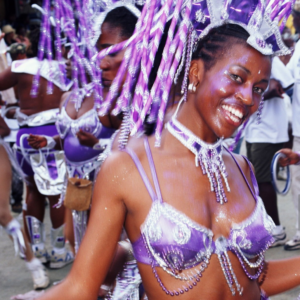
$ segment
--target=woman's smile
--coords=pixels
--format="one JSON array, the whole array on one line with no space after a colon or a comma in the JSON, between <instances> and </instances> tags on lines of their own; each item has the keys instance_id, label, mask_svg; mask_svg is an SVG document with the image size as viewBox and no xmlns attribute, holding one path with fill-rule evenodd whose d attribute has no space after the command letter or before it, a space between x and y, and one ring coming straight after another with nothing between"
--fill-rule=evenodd
<instances>
[{"instance_id":1,"label":"woman's smile","mask_svg":"<svg viewBox=\"0 0 300 300\"><path fill-rule=\"evenodd\" d=\"M234 105L230 105L224 104L220 107L222 107L222 113L223 113L225 118L228 122L234 126L238 126L237 127L241 125L244 119L244 114L241 108Z\"/></svg>"}]
</instances>

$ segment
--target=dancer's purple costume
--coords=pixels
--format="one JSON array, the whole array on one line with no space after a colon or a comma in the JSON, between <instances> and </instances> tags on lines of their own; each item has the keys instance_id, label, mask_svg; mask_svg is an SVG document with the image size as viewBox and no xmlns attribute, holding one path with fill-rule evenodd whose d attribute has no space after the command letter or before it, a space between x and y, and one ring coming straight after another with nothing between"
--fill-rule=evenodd
<instances>
[{"instance_id":1,"label":"dancer's purple costume","mask_svg":"<svg viewBox=\"0 0 300 300\"><path fill-rule=\"evenodd\" d=\"M141 227L141 237L133 243L133 248L136 260L141 263L152 265L152 267L160 266L171 275L178 279L183 279L175 276L176 272L170 272L170 270L186 270L207 262L214 253L221 259L220 262L226 278L227 282L232 280L230 288L232 288L232 281L238 286L233 270L231 274L227 272L223 269L225 263L231 266L229 258L226 252L231 251L236 254L247 276L252 279L246 268L252 264L249 260L256 258L257 268L260 268L259 260L263 261L263 254L273 242L273 238L271 234L274 224L270 217L267 215L261 199L258 196L258 186L253 172L251 170L251 176L254 192L252 189L239 165L233 156L232 156L240 171L256 202L256 207L252 214L245 220L238 224L233 224L228 239L222 236L213 241L214 234L211 230L195 222L179 211L170 205L163 201L148 140L145 138L145 146L155 188L155 193L147 176L139 160L133 151L127 148L125 150L132 158L144 182L153 202L152 206L145 221ZM268 299L262 292L261 299ZM206 267L203 267L198 274L202 273ZM161 283L160 279L157 280Z\"/></svg>"},{"instance_id":2,"label":"dancer's purple costume","mask_svg":"<svg viewBox=\"0 0 300 300\"><path fill-rule=\"evenodd\" d=\"M51 137L57 135L55 125L56 117L60 109L56 108L44 111L31 115L27 115L21 112L17 109L16 114L18 123L20 127L17 136L16 144L14 147L19 165L26 177L27 176L34 176L36 184L40 193L46 195L59 195L62 191L65 168L62 164L62 158L59 162L59 155L62 157L62 153L58 154L57 150L37 151L27 144L27 138L29 134L51 136ZM13 62L11 69L13 73L36 75L39 70L42 77L53 83L63 91L68 90L72 84L72 82L61 82L59 66L57 61L52 61L51 64L46 60L39 62L37 58L32 58L30 59L18 60ZM44 169L35 167L36 172L32 168L32 156L40 153L43 153L43 159L47 162L41 165Z\"/></svg>"},{"instance_id":3,"label":"dancer's purple costume","mask_svg":"<svg viewBox=\"0 0 300 300\"><path fill-rule=\"evenodd\" d=\"M56 124L57 130L60 136L60 138L64 140L64 149L68 175L70 177L88 178L89 180L94 181L95 173L96 169L100 167L102 160L97 159L103 150L94 150L93 148L81 145L76 135L80 129L84 131L92 134L97 138L108 142L115 131L115 129L106 127L102 125L95 109L91 109L75 120L69 117L66 111L66 107L70 98L70 96L65 102L57 119ZM81 212L73 211L73 215L75 239L75 249L77 251L86 229L87 221L87 211Z\"/></svg>"},{"instance_id":4,"label":"dancer's purple costume","mask_svg":"<svg viewBox=\"0 0 300 300\"><path fill-rule=\"evenodd\" d=\"M20 128L17 134L16 143L14 146L15 153L18 163L24 174L24 175L29 177L34 176L35 182L40 193L44 195L58 195L61 193L63 186L65 174L65 168L63 160L63 153L53 149L49 150L41 150L39 151L32 148L27 141L28 134L51 136L51 137L57 135L57 131L55 127L55 123L58 111L58 109L50 109L52 110L43 111L39 113L28 116L22 113L18 109L16 113Z\"/></svg>"},{"instance_id":5,"label":"dancer's purple costume","mask_svg":"<svg viewBox=\"0 0 300 300\"><path fill-rule=\"evenodd\" d=\"M39 153L39 152L31 147L28 143L26 138L22 140L22 136L32 134L37 135L41 135L54 136L58 134L54 123L50 124L52 125L45 125L34 127L29 127L25 126L20 128L17 134L16 144L17 148L16 155L18 162L26 176L32 176L34 175L34 171L33 171L30 163L29 156L31 154L35 154ZM22 146L26 151L29 157L24 157L21 150ZM53 177L54 180L55 178L55 170L51 170L51 174ZM49 153L49 160L51 156ZM48 161L48 157L47 155L47 159ZM46 154L46 151L42 151L45 152Z\"/></svg>"}]
</instances>

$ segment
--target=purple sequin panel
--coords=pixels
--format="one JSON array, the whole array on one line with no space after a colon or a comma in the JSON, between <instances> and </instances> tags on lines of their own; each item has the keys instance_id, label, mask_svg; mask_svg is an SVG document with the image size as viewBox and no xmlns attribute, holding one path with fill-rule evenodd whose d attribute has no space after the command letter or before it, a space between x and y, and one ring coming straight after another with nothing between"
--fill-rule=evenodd
<instances>
[{"instance_id":1,"label":"purple sequin panel","mask_svg":"<svg viewBox=\"0 0 300 300\"><path fill-rule=\"evenodd\" d=\"M210 23L210 15L208 9L206 0L201 2L192 4L192 8L190 18L195 30L197 31L198 37L202 32Z\"/></svg>"},{"instance_id":2,"label":"purple sequin panel","mask_svg":"<svg viewBox=\"0 0 300 300\"><path fill-rule=\"evenodd\" d=\"M50 153L46 158L48 170L51 178L54 180L56 180L58 177L58 171L57 169L55 155L52 153Z\"/></svg>"},{"instance_id":3,"label":"purple sequin panel","mask_svg":"<svg viewBox=\"0 0 300 300\"><path fill-rule=\"evenodd\" d=\"M268 39L267 37L266 42L267 44L272 46L274 52L277 51L281 50L280 49L277 42L277 41L274 33L273 35L271 35Z\"/></svg>"},{"instance_id":4,"label":"purple sequin panel","mask_svg":"<svg viewBox=\"0 0 300 300\"><path fill-rule=\"evenodd\" d=\"M229 15L229 19L233 21L237 21L246 24L248 24L259 2L258 0L249 1L247 0L242 0L244 1L238 0L232 0L229 6L228 7L227 12Z\"/></svg>"}]
</instances>

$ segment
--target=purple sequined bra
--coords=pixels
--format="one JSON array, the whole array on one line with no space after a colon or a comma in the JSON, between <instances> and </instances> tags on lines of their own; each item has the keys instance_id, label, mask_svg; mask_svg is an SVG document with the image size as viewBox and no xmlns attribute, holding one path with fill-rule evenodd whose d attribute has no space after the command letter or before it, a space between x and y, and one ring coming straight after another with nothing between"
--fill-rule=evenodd
<instances>
[{"instance_id":1,"label":"purple sequined bra","mask_svg":"<svg viewBox=\"0 0 300 300\"><path fill-rule=\"evenodd\" d=\"M77 119L73 119L67 114L66 109L67 104L70 98L70 96L65 102L60 112L57 117L56 127L61 139L64 139L64 149L66 157L68 160L76 162L81 161L85 161L93 158L99 155L99 150L95 150L89 147L81 145L76 135L80 129L93 135L99 139L110 139L115 130L114 128L109 128L102 125L100 121L97 113L94 108L86 112Z\"/></svg>"},{"instance_id":2,"label":"purple sequined bra","mask_svg":"<svg viewBox=\"0 0 300 300\"><path fill-rule=\"evenodd\" d=\"M251 178L254 187L253 191L241 168L233 155L229 152L237 165L256 202L256 207L249 217L241 223L233 224L228 239L222 236L213 241L214 234L211 230L193 221L184 214L162 200L162 197L148 140L144 139L144 143L152 175L156 193L155 193L139 160L134 152L128 148L124 150L131 156L144 182L153 202L147 217L141 227L141 237L133 243L134 256L138 262L151 265L154 273L163 290L170 295L178 295L188 291L199 282L203 272L208 265L212 254L217 254L226 280L233 295L235 294L235 289L242 295L242 289L234 273L227 251L232 251L238 258L247 276L252 280L256 280L262 272L265 252L274 241L271 233L274 226L273 220L267 215L262 201L258 194L258 186L254 175L250 166ZM155 269L158 265L168 273L183 282L183 287L175 291L168 290L161 281ZM188 276L181 270L192 269ZM255 274L248 272L248 268L255 269Z\"/></svg>"}]
</instances>

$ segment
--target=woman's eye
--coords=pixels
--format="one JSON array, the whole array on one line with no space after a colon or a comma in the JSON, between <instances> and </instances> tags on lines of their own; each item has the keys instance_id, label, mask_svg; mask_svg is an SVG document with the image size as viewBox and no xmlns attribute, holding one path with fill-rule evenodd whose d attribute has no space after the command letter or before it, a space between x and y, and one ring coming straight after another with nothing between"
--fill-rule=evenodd
<instances>
[{"instance_id":1,"label":"woman's eye","mask_svg":"<svg viewBox=\"0 0 300 300\"><path fill-rule=\"evenodd\" d=\"M257 94L262 95L264 92L265 91L261 88L256 87L255 89L254 87L254 90Z\"/></svg>"},{"instance_id":2,"label":"woman's eye","mask_svg":"<svg viewBox=\"0 0 300 300\"><path fill-rule=\"evenodd\" d=\"M108 54L109 57L116 57L117 56L119 52L115 52L115 53Z\"/></svg>"},{"instance_id":3,"label":"woman's eye","mask_svg":"<svg viewBox=\"0 0 300 300\"><path fill-rule=\"evenodd\" d=\"M233 74L231 74L231 78L232 77L234 81L241 83L242 83L242 78L240 76Z\"/></svg>"}]
</instances>

